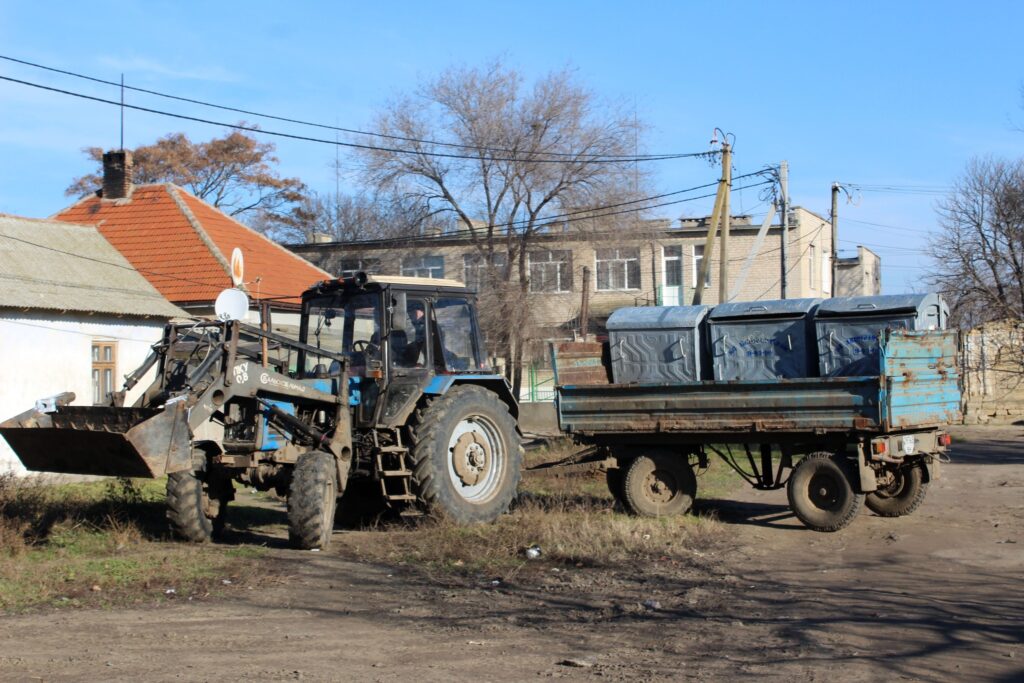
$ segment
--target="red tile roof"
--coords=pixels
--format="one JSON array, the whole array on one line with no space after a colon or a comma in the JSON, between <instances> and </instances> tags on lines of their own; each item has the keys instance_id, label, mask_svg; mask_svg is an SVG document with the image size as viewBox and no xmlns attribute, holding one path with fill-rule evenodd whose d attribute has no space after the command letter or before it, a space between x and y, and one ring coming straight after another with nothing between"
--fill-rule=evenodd
<instances>
[{"instance_id":1,"label":"red tile roof","mask_svg":"<svg viewBox=\"0 0 1024 683\"><path fill-rule=\"evenodd\" d=\"M177 304L211 304L223 289L231 286L229 257L235 247L241 248L244 259L244 289L254 298L288 297L288 303L299 303L299 294L315 282L332 277L324 271L173 184L155 184L135 187L129 199L104 200L96 196L87 197L52 217L57 220L96 225L101 233L166 298Z\"/></svg>"}]
</instances>

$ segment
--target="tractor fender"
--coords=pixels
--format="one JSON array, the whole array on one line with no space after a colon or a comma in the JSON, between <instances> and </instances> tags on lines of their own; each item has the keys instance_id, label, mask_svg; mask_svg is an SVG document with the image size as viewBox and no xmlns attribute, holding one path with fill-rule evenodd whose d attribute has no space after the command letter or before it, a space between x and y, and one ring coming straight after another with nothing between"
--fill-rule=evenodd
<instances>
[{"instance_id":1,"label":"tractor fender","mask_svg":"<svg viewBox=\"0 0 1024 683\"><path fill-rule=\"evenodd\" d=\"M471 384L479 386L493 392L508 406L510 414L518 423L519 413L518 404L506 379L500 375L487 375L466 374L462 375L435 375L424 388L423 394L435 396L443 395L454 386L464 384Z\"/></svg>"}]
</instances>

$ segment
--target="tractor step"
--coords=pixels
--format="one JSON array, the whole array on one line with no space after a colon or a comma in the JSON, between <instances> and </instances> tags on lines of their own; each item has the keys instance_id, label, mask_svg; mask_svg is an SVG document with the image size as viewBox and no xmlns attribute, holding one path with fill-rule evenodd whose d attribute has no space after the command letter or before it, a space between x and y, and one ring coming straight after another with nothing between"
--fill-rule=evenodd
<instances>
[{"instance_id":1,"label":"tractor step","mask_svg":"<svg viewBox=\"0 0 1024 683\"><path fill-rule=\"evenodd\" d=\"M389 501L401 502L411 502L417 499L416 495L403 493L404 494L391 494L387 496Z\"/></svg>"}]
</instances>

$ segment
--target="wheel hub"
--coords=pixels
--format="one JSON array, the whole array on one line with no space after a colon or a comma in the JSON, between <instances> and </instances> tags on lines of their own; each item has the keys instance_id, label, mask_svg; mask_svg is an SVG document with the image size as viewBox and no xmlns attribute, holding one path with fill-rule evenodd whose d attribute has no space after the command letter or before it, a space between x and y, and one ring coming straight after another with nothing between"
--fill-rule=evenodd
<instances>
[{"instance_id":1,"label":"wheel hub","mask_svg":"<svg viewBox=\"0 0 1024 683\"><path fill-rule=\"evenodd\" d=\"M489 444L485 438L476 432L468 432L461 435L456 442L452 450L453 468L460 482L465 486L473 486L480 482L486 475L492 459Z\"/></svg>"},{"instance_id":2,"label":"wheel hub","mask_svg":"<svg viewBox=\"0 0 1024 683\"><path fill-rule=\"evenodd\" d=\"M657 503L665 504L671 501L676 492L676 488L663 472L656 470L647 476L645 489L650 500Z\"/></svg>"},{"instance_id":3,"label":"wheel hub","mask_svg":"<svg viewBox=\"0 0 1024 683\"><path fill-rule=\"evenodd\" d=\"M840 487L830 476L819 475L814 477L809 486L809 496L814 505L821 509L830 509L837 505Z\"/></svg>"}]
</instances>

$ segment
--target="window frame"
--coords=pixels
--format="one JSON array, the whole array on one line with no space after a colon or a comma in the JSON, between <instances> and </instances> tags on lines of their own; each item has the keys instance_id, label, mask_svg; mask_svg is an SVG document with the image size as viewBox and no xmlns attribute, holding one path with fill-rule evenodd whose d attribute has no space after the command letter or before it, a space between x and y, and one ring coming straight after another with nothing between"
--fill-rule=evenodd
<instances>
[{"instance_id":1,"label":"window frame","mask_svg":"<svg viewBox=\"0 0 1024 683\"><path fill-rule=\"evenodd\" d=\"M691 251L692 255L693 277L693 285L696 290L700 269L700 263L705 258L704 251L705 245L699 244L694 244ZM712 274L709 266L706 276L704 286L707 287L711 285ZM698 257L697 251L698 247L702 251Z\"/></svg>"},{"instance_id":2,"label":"window frame","mask_svg":"<svg viewBox=\"0 0 1024 683\"><path fill-rule=\"evenodd\" d=\"M619 291L639 291L641 287L642 274L641 269L641 251L639 247L609 247L595 250L595 290L600 292ZM601 285L601 263L608 263L608 282L606 287ZM612 269L619 265L621 266L621 271L623 287L615 287L615 273ZM635 262L635 273L636 279L635 286L631 286L630 279L630 262ZM615 256L611 258L601 258L601 252L614 252ZM622 257L621 251L635 252L635 256Z\"/></svg>"},{"instance_id":3,"label":"window frame","mask_svg":"<svg viewBox=\"0 0 1024 683\"><path fill-rule=\"evenodd\" d=\"M574 287L573 260L573 251L566 249L545 249L527 252L527 267L530 277L529 289L531 293L561 293L572 292ZM538 287L537 282L538 278L534 277L534 267L543 268L544 276L540 278L542 285L546 285L550 280L546 273L553 267L555 288ZM535 260L538 255L547 255L545 260ZM550 258L554 255L564 256L564 260ZM562 280L568 280L567 284Z\"/></svg>"},{"instance_id":4,"label":"window frame","mask_svg":"<svg viewBox=\"0 0 1024 683\"><path fill-rule=\"evenodd\" d=\"M683 245L662 245L662 283L664 287L684 287L685 283L683 268ZM678 275L678 284L669 284L669 262L676 264ZM678 255L672 256L666 255L669 249L678 250Z\"/></svg>"},{"instance_id":5,"label":"window frame","mask_svg":"<svg viewBox=\"0 0 1024 683\"><path fill-rule=\"evenodd\" d=\"M479 292L483 283L483 274L489 266L494 269L507 267L507 252L494 252L490 263L488 263L484 255L477 252L463 253L463 282L467 288Z\"/></svg>"},{"instance_id":6,"label":"window frame","mask_svg":"<svg viewBox=\"0 0 1024 683\"><path fill-rule=\"evenodd\" d=\"M420 277L430 279L443 279L445 276L445 258L443 254L423 254L419 255L411 255L403 257L400 264L400 274L405 277ZM417 259L420 265L411 267L406 264L412 259ZM436 259L439 265L425 265L427 259ZM433 271L440 271L436 276ZM427 274L420 274L425 271Z\"/></svg>"},{"instance_id":7,"label":"window frame","mask_svg":"<svg viewBox=\"0 0 1024 683\"><path fill-rule=\"evenodd\" d=\"M108 394L116 391L115 381L117 374L117 341L107 339L93 339L91 345L91 377L93 389L93 405L106 405Z\"/></svg>"},{"instance_id":8,"label":"window frame","mask_svg":"<svg viewBox=\"0 0 1024 683\"><path fill-rule=\"evenodd\" d=\"M368 274L376 274L380 272L381 262L381 258L371 257L361 257L356 257L339 259L337 267L338 277L351 277L360 272L364 272ZM357 269L345 268L346 263L350 265L354 263L358 264Z\"/></svg>"}]
</instances>

